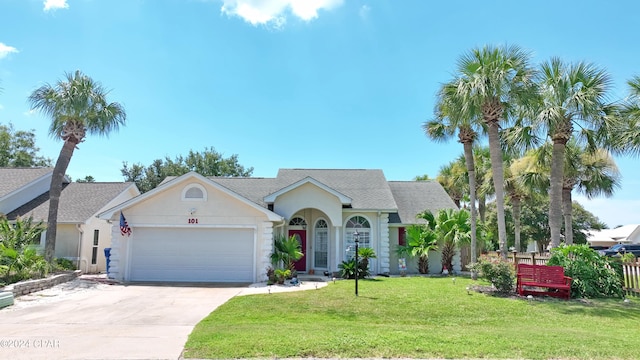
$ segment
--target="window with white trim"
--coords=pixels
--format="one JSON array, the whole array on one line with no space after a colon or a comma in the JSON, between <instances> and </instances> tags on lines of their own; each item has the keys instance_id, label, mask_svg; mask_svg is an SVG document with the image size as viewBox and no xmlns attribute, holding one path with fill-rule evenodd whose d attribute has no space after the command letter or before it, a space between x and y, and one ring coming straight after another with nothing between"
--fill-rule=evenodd
<instances>
[{"instance_id":1,"label":"window with white trim","mask_svg":"<svg viewBox=\"0 0 640 360\"><path fill-rule=\"evenodd\" d=\"M289 223L289 226L295 226L306 227L306 222L303 218L299 217L295 217L291 219Z\"/></svg>"},{"instance_id":2,"label":"window with white trim","mask_svg":"<svg viewBox=\"0 0 640 360\"><path fill-rule=\"evenodd\" d=\"M328 268L328 254L329 236L329 232L328 225L326 221L321 219L317 221L314 230L314 268Z\"/></svg>"},{"instance_id":3,"label":"window with white trim","mask_svg":"<svg viewBox=\"0 0 640 360\"><path fill-rule=\"evenodd\" d=\"M355 248L354 233L357 231L359 235L359 247L371 247L371 229L369 221L365 218L361 216L352 216L347 222L345 228L345 251L347 260L355 257Z\"/></svg>"},{"instance_id":4,"label":"window with white trim","mask_svg":"<svg viewBox=\"0 0 640 360\"><path fill-rule=\"evenodd\" d=\"M95 229L94 234L92 252L91 264L93 265L97 264L98 253L99 237L99 230Z\"/></svg>"}]
</instances>

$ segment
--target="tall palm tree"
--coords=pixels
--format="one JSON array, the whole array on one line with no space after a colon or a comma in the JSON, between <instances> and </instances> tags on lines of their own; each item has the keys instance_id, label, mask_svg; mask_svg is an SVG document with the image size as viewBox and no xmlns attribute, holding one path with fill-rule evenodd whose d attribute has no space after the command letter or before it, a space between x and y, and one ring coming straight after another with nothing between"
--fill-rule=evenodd
<instances>
[{"instance_id":1,"label":"tall palm tree","mask_svg":"<svg viewBox=\"0 0 640 360\"><path fill-rule=\"evenodd\" d=\"M447 141L453 137L457 131L458 142L463 145L464 157L468 179L468 183L471 223L471 263L477 262L477 241L476 236L477 232L476 193L477 187L473 151L473 145L477 141L479 132L483 132L481 119L476 114L476 118L468 118L463 115L460 110L463 106L461 97L457 93L457 89L453 83L443 84L438 95L438 101L436 107L436 118L423 124L423 128L427 136L436 141Z\"/></svg>"},{"instance_id":2,"label":"tall palm tree","mask_svg":"<svg viewBox=\"0 0 640 360\"><path fill-rule=\"evenodd\" d=\"M547 132L553 143L551 165L549 194L550 198L549 217L549 225L551 233L551 247L557 247L560 242L560 234L562 214L562 190L564 177L565 151L566 145L574 135L574 124L580 129L581 138L586 139L587 143L593 145L598 140L595 135L603 128L611 128L608 123L606 96L611 86L611 80L606 72L591 64L581 62L574 64L565 64L557 57L541 64L538 79L538 83L541 100L538 111L536 121L542 125Z\"/></svg>"},{"instance_id":3,"label":"tall palm tree","mask_svg":"<svg viewBox=\"0 0 640 360\"><path fill-rule=\"evenodd\" d=\"M46 84L33 91L29 98L32 109L37 110L50 117L52 121L49 130L50 136L63 140L63 145L54 168L50 188L50 204L47 225L45 252L45 258L49 263L54 259L58 209L64 176L74 151L79 143L83 142L87 134L107 135L125 124L126 116L125 110L121 104L107 101L108 92L102 86L80 71L65 74L65 79L59 81L54 85Z\"/></svg>"},{"instance_id":4,"label":"tall palm tree","mask_svg":"<svg viewBox=\"0 0 640 360\"><path fill-rule=\"evenodd\" d=\"M636 76L627 82L629 89L629 95L625 100L621 109L621 119L623 120L615 130L617 140L613 147L613 151L617 153L628 153L636 156L640 155L640 76Z\"/></svg>"},{"instance_id":5,"label":"tall palm tree","mask_svg":"<svg viewBox=\"0 0 640 360\"><path fill-rule=\"evenodd\" d=\"M565 244L573 244L573 209L572 193L574 189L590 199L594 197L603 195L607 197L611 197L620 184L621 176L613 158L607 150L600 148L591 151L588 146L581 146L576 139L572 138L566 145L565 149L564 174L562 185L562 209L564 221L564 228ZM541 171L548 175L552 160L553 145L547 142L535 152Z\"/></svg>"},{"instance_id":6,"label":"tall palm tree","mask_svg":"<svg viewBox=\"0 0 640 360\"><path fill-rule=\"evenodd\" d=\"M530 54L515 46L496 47L486 46L480 49L476 48L463 55L458 61L457 70L458 76L453 82L461 102L464 106L461 110L465 117L473 119L477 116L481 116L487 131L489 143L493 179L496 199L498 222L498 237L502 256L506 258L506 227L504 209L504 180L502 154L499 131L501 124L507 120L516 103L524 103L535 94L533 80L534 70L529 66Z\"/></svg>"}]
</instances>

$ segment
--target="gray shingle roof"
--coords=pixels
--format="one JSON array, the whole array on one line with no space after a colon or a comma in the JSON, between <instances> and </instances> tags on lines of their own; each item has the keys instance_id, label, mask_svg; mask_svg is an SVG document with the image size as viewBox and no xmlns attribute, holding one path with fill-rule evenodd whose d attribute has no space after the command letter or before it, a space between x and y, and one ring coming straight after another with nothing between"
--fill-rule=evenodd
<instances>
[{"instance_id":1,"label":"gray shingle roof","mask_svg":"<svg viewBox=\"0 0 640 360\"><path fill-rule=\"evenodd\" d=\"M53 171L53 168L0 168L0 198L1 198L43 176Z\"/></svg>"},{"instance_id":2,"label":"gray shingle roof","mask_svg":"<svg viewBox=\"0 0 640 360\"><path fill-rule=\"evenodd\" d=\"M424 223L424 220L417 220L416 215L428 209L435 214L441 209L457 209L456 205L450 197L438 182L433 180L427 181L391 181L388 183L398 206L398 213L390 215L389 222L407 224Z\"/></svg>"},{"instance_id":3,"label":"gray shingle roof","mask_svg":"<svg viewBox=\"0 0 640 360\"><path fill-rule=\"evenodd\" d=\"M278 179L282 181L288 185L305 178L310 177L351 198L352 200L352 208L357 209L396 209L397 207L390 188L382 170L376 169L280 169L278 173Z\"/></svg>"},{"instance_id":4,"label":"gray shingle roof","mask_svg":"<svg viewBox=\"0 0 640 360\"><path fill-rule=\"evenodd\" d=\"M68 184L63 185L63 189L61 194L59 207L58 218L58 223L84 223L93 216L103 207L133 184L134 183L115 182L77 183L73 182ZM14 219L18 216L33 216L34 220L41 220L46 222L48 216L49 202L49 191L6 215L10 219Z\"/></svg>"}]
</instances>

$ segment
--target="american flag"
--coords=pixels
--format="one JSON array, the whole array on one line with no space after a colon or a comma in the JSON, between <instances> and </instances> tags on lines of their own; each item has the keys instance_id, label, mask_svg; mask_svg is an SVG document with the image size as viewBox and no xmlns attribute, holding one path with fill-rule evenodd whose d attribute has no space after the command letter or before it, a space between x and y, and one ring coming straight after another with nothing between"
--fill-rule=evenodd
<instances>
[{"instance_id":1,"label":"american flag","mask_svg":"<svg viewBox=\"0 0 640 360\"><path fill-rule=\"evenodd\" d=\"M120 227L121 235L124 236L130 236L132 231L127 222L122 212L120 214Z\"/></svg>"}]
</instances>

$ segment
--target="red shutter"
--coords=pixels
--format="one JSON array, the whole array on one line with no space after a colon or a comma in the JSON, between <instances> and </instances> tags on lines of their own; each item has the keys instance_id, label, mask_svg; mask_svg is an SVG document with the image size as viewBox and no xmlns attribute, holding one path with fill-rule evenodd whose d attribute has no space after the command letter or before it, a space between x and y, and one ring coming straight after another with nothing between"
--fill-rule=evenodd
<instances>
[{"instance_id":1,"label":"red shutter","mask_svg":"<svg viewBox=\"0 0 640 360\"><path fill-rule=\"evenodd\" d=\"M398 245L403 246L407 245L406 244L406 234L405 229L404 227L400 227L398 230Z\"/></svg>"}]
</instances>

